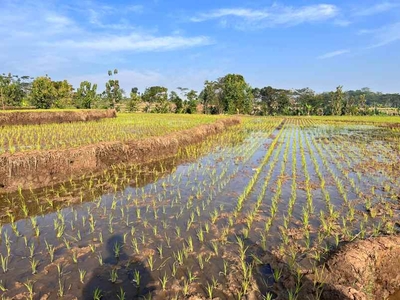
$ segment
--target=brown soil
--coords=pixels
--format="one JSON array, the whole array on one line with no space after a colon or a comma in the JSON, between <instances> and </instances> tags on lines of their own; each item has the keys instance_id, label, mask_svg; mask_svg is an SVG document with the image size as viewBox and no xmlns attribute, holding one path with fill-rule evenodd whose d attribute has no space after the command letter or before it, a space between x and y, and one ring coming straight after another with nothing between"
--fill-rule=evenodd
<instances>
[{"instance_id":1,"label":"brown soil","mask_svg":"<svg viewBox=\"0 0 400 300\"><path fill-rule=\"evenodd\" d=\"M387 236L385 237L379 237L362 240L347 244L334 254L325 264L327 283L331 284L339 291L350 299L386 299L400 288L400 236ZM334 299L331 296L324 299Z\"/></svg>"},{"instance_id":2,"label":"brown soil","mask_svg":"<svg viewBox=\"0 0 400 300\"><path fill-rule=\"evenodd\" d=\"M43 187L52 184L57 183L91 172L98 172L113 165L127 164L144 163L176 155L180 147L200 142L206 137L221 132L226 128L233 125L239 124L240 120L236 118L220 120L212 124L198 126L194 128L173 133L160 137L154 137L136 141L120 142L107 142L70 149L41 151L35 151L12 154L8 153L0 156L0 192L7 192L15 190L19 187L23 189Z\"/></svg>"},{"instance_id":3,"label":"brown soil","mask_svg":"<svg viewBox=\"0 0 400 300\"><path fill-rule=\"evenodd\" d=\"M0 126L11 125L29 125L36 124L59 123L77 122L82 121L84 122L98 120L104 118L112 118L116 117L116 110L78 110L76 111L22 111L4 112L0 112Z\"/></svg>"},{"instance_id":4,"label":"brown soil","mask_svg":"<svg viewBox=\"0 0 400 300\"><path fill-rule=\"evenodd\" d=\"M297 299L324 300L380 300L384 299L395 300L400 289L400 236L383 236L350 242L342 246L329 257L327 261L315 269L311 267L302 271L301 287ZM270 264L273 270L282 270L282 276L278 283L271 285L269 289L265 290L265 283L270 279L267 274L259 275L253 272L254 289L265 294L267 290L276 296L275 300L288 299L288 290L295 291L296 277L290 270L286 263L274 253L264 253L261 259L264 265ZM260 293L256 299L263 299ZM253 252L252 247L248 251Z\"/></svg>"}]
</instances>

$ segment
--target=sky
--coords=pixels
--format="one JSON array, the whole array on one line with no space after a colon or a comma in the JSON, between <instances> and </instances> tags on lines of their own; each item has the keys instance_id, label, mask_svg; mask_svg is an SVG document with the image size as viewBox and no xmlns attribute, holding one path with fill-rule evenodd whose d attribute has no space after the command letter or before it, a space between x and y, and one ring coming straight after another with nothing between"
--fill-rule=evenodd
<instances>
[{"instance_id":1,"label":"sky","mask_svg":"<svg viewBox=\"0 0 400 300\"><path fill-rule=\"evenodd\" d=\"M81 81L87 80L98 84L101 91L108 78L107 70L119 69L116 77L126 91L137 86L141 92L148 86L161 85L173 89L184 87L201 91L205 80L214 80L229 73L242 74L248 83L254 87L270 86L289 89L309 87L319 92L333 90L340 84L347 90L368 87L376 91L400 93L400 0L387 1L355 0L330 1L298 0L272 1L251 0L247 1L225 0L176 0L172 1L154 0L139 1L119 0L0 0L0 73L11 73L19 75L41 76L47 74L54 80L68 79L76 88Z\"/></svg>"}]
</instances>

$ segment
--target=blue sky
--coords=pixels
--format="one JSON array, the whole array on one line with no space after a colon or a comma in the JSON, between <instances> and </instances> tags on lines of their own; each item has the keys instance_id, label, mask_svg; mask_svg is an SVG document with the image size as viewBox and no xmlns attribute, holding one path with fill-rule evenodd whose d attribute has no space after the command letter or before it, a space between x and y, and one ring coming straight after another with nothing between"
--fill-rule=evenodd
<instances>
[{"instance_id":1,"label":"blue sky","mask_svg":"<svg viewBox=\"0 0 400 300\"><path fill-rule=\"evenodd\" d=\"M140 1L118 0L33 0L0 0L0 72L11 72L16 74L36 76L48 74L55 80L67 79L76 86L85 79L97 83L102 87L107 78L107 70L117 68L119 72L118 77L125 91L136 85L142 92L146 86L163 85L173 90L179 86L192 88L200 91L205 80L212 80L229 73L240 73L253 86L263 87L269 85L281 88L296 88L309 87L317 91L333 90L337 85L343 85L345 90L366 87L385 92L400 92L400 0L386 1L314 1L310 0L288 1L181 0L171 1L156 0Z\"/></svg>"}]
</instances>

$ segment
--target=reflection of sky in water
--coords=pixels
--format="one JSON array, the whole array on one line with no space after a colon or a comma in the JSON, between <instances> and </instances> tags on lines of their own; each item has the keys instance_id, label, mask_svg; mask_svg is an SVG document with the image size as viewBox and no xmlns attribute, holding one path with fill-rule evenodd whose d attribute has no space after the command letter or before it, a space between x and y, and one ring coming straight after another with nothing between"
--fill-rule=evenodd
<instances>
[{"instance_id":1,"label":"reflection of sky in water","mask_svg":"<svg viewBox=\"0 0 400 300\"><path fill-rule=\"evenodd\" d=\"M157 268L164 261L157 256L156 248L163 244L165 258L171 257L164 268L151 272L155 280L162 277L165 271L169 277L174 255L191 237L194 244L194 254L190 255L180 273L187 277L187 266L198 272L199 284L205 284L213 275L220 280L222 285L227 283L219 277L221 258L214 255L204 271L198 271L197 253L210 253L210 241L218 241L224 228L228 228L228 243L219 243L220 255L233 264L237 264L238 251L236 236L242 236L246 221L253 211L259 194L266 187L265 194L255 216L246 243L259 248L260 237L271 214L271 208L278 180L282 181L281 195L276 198L278 210L266 238L267 252L280 245L284 218L288 216L288 205L291 193L293 171L292 158L296 152L296 201L288 226L294 231L302 229L303 209L309 209L305 186L305 174L307 169L312 186L312 204L315 212L310 215L310 244L317 243L320 231L320 211L327 215L327 205L311 155L313 153L320 171L326 180L326 190L330 196L330 202L339 215L337 230L341 230L342 218L347 218L346 206L332 176L336 175L342 182L350 203L357 203L361 213L365 213L365 208L348 181L341 172L341 168L347 168L347 164L334 150L341 151L340 147L346 150L345 156L351 166L372 158L365 157L354 136L360 134L359 130L378 131L374 126L352 126L348 128L335 129L329 124L302 130L294 126L286 126L278 137L279 131L253 133L240 143L228 146L221 145L194 161L176 165L166 174L157 176L137 187L127 186L116 192L109 192L98 195L95 200L89 197L87 202L62 209L58 212L45 212L37 217L41 232L40 238L34 237L29 218L16 222L19 231L36 245L37 257L41 259L42 268L48 263L44 240L62 248L56 252L56 257L64 256L67 261L72 256L60 239L55 238L54 221L64 218L66 228L64 237L70 241L72 246L83 250L89 243L98 243L100 231L104 238L104 244L97 246L95 253L88 252L84 259L80 260L78 266L90 270L97 262L96 254L103 253L105 262L110 255L106 240L117 234L128 237L123 252L133 257L132 239L137 239L141 252L153 250ZM263 168L250 193L245 199L242 211L233 217L238 197L248 184L275 137L279 139L276 147ZM379 175L374 173L362 174L361 180L349 169L349 176L367 194L371 186L379 185ZM13 237L11 225L5 224L2 230L8 232L12 239L12 254L16 257L27 256L23 239ZM10 280L16 280L29 271L28 260L12 260L13 271L9 273ZM274 285L273 266L268 262L258 266L256 271L261 274L268 285ZM358 234L363 216L356 214L354 220L347 225L352 234ZM195 234L206 224L210 224L210 232L206 234L206 243L201 245ZM364 226L369 230L383 219L379 216L374 220L370 219ZM320 247L334 245L334 239L328 236L323 238ZM95 233L90 233L88 223L91 214L96 221ZM290 239L300 250L304 245L304 236L300 233L300 240ZM123 272L125 266L120 269L119 279L132 281L132 276ZM37 280L46 280L47 284L57 285L57 275ZM69 272L73 277L70 282L77 279L76 265L71 264ZM210 215L216 211L218 215L214 225L210 223ZM194 215L194 226L186 230L187 222ZM391 158L382 151L376 161ZM379 141L373 141L372 145L378 150L383 149ZM383 191L377 191L375 200L383 199ZM181 238L176 237L176 225L181 229ZM166 247L166 237L171 238L171 248ZM320 140L325 137L332 137L326 145ZM81 232L82 240L77 239L77 229ZM5 253L4 242L0 247L0 252ZM110 232L109 222L113 223L113 233ZM229 218L233 219L233 226L229 228ZM286 163L284 159L285 151L289 157ZM306 157L303 167L301 153ZM141 218L136 217L138 208L141 213ZM272 170L267 182L268 168ZM327 160L327 165L323 165L323 158ZM308 255L306 250L300 259ZM291 149L296 143L296 150ZM154 227L159 234L154 233Z\"/></svg>"}]
</instances>

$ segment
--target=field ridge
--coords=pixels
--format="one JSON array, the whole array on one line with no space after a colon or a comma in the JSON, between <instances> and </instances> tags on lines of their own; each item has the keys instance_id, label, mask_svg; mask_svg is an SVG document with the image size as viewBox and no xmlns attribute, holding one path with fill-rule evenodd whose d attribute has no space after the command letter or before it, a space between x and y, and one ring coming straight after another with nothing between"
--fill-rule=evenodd
<instances>
[{"instance_id":1,"label":"field ridge","mask_svg":"<svg viewBox=\"0 0 400 300\"><path fill-rule=\"evenodd\" d=\"M58 123L79 122L83 122L99 120L105 118L116 118L116 111L113 109L109 110L80 110L75 111L71 110L61 111L60 110L54 111L10 111L0 112L0 126L11 125L28 125L41 124Z\"/></svg>"},{"instance_id":2,"label":"field ridge","mask_svg":"<svg viewBox=\"0 0 400 300\"><path fill-rule=\"evenodd\" d=\"M223 131L227 127L239 124L240 120L236 118L230 118L217 121L211 124L201 125L193 128L180 131L159 137L152 137L141 140L136 140L124 142L105 142L71 149L38 151L32 151L13 154L7 153L0 156L0 192L10 191L20 188L24 189L31 188L35 188L47 186L51 183L58 183L70 178L71 176L75 177L87 173L100 171L114 165L122 164L143 163L172 156L178 153L179 148L200 142L206 137Z\"/></svg>"}]
</instances>

